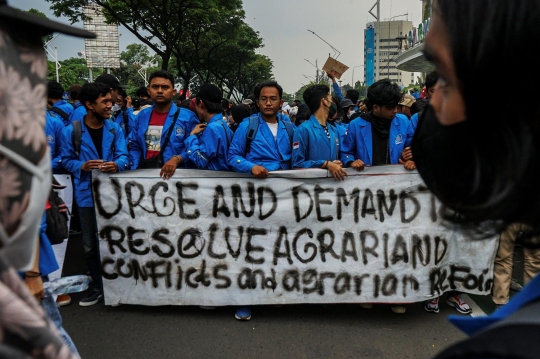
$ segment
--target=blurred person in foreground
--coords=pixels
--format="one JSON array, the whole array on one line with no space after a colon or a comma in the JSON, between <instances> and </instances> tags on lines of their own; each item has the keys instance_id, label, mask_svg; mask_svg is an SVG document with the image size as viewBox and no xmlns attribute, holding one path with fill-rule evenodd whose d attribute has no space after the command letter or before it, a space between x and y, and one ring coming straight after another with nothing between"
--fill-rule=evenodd
<instances>
[{"instance_id":1,"label":"blurred person in foreground","mask_svg":"<svg viewBox=\"0 0 540 359\"><path fill-rule=\"evenodd\" d=\"M490 91L478 91L479 83L484 88L496 88L500 81L493 73L494 69L507 67L518 59L529 59L531 49L540 45L540 30L537 23L540 16L540 0L495 1L491 0L438 0L434 5L432 18L425 42L424 52L427 59L433 62L439 74L435 92L420 119L412 145L412 149L419 173L431 191L445 205L447 219L459 224L473 235L490 236L500 232L511 223L522 223L528 226L523 239L523 247L539 248L540 210L540 108L533 105L540 96L540 86L528 76L517 74L513 79L513 85L520 90L520 101L531 106L516 106L508 104L497 107L491 106L493 99ZM466 318L450 317L451 321L471 337L444 350L436 358L538 358L540 347L540 278L536 276L525 288L505 305L488 317ZM532 71L534 63L524 62L525 71ZM452 167L449 163L459 163L459 171Z\"/></svg>"},{"instance_id":2,"label":"blurred person in foreground","mask_svg":"<svg viewBox=\"0 0 540 359\"><path fill-rule=\"evenodd\" d=\"M41 37L54 32L60 32L81 37L93 36L93 34L26 13L8 6L6 1L0 1L0 358L73 358L77 357L60 337L56 328L49 320L36 299L41 300L45 296L39 264L38 238L46 201L51 187L51 164L44 131L45 116L44 111L47 101L46 71L47 65ZM26 283L21 282L17 270L23 272ZM29 102L23 100L29 96L33 99Z\"/></svg>"}]
</instances>

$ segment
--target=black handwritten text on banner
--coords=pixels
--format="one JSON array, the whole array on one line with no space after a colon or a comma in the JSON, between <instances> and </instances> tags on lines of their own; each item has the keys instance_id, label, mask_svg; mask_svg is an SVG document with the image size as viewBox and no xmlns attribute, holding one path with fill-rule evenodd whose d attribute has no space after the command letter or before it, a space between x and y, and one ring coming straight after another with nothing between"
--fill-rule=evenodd
<instances>
[{"instance_id":1,"label":"black handwritten text on banner","mask_svg":"<svg viewBox=\"0 0 540 359\"><path fill-rule=\"evenodd\" d=\"M168 181L161 180L153 170L120 173L110 176L95 172L92 185L98 224L106 303L157 305L227 305L347 302L412 302L424 300L454 289L472 293L489 293L492 285L492 267L497 245L497 239L478 241L468 240L463 234L440 224L440 205L424 187L418 174L402 172L397 166L369 169L363 174L349 177L343 182L336 183L321 170L280 172L263 180L240 174L208 171L180 170Z\"/></svg>"}]
</instances>

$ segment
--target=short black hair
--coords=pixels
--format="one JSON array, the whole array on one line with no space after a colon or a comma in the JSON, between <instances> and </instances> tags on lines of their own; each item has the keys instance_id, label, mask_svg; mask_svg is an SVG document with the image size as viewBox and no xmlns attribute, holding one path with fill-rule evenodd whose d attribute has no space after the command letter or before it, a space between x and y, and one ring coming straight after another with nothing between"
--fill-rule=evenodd
<instances>
[{"instance_id":1,"label":"short black hair","mask_svg":"<svg viewBox=\"0 0 540 359\"><path fill-rule=\"evenodd\" d=\"M142 96L150 98L149 97L151 96L149 96L147 88L145 86L141 86L136 90L135 95L137 97L142 97Z\"/></svg>"},{"instance_id":2,"label":"short black hair","mask_svg":"<svg viewBox=\"0 0 540 359\"><path fill-rule=\"evenodd\" d=\"M119 89L118 94L118 95L122 96L123 100L125 100L127 96L127 92L123 89Z\"/></svg>"},{"instance_id":3,"label":"short black hair","mask_svg":"<svg viewBox=\"0 0 540 359\"><path fill-rule=\"evenodd\" d=\"M197 103L202 102L204 105L208 113L213 114L218 114L223 112L222 106L221 103L215 103L196 97L196 99Z\"/></svg>"},{"instance_id":4,"label":"short black hair","mask_svg":"<svg viewBox=\"0 0 540 359\"><path fill-rule=\"evenodd\" d=\"M154 71L150 76L148 82L151 83L151 81L155 78L163 78L168 79L171 83L174 88L174 84L175 84L173 75L167 71L163 70L156 70L158 71Z\"/></svg>"},{"instance_id":5,"label":"short black hair","mask_svg":"<svg viewBox=\"0 0 540 359\"><path fill-rule=\"evenodd\" d=\"M303 94L303 98L305 103L308 107L311 113L314 114L320 107L321 99L327 97L330 91L329 86L321 84L316 84L318 85L313 85L309 87L305 90Z\"/></svg>"},{"instance_id":6,"label":"short black hair","mask_svg":"<svg viewBox=\"0 0 540 359\"><path fill-rule=\"evenodd\" d=\"M110 86L103 83L97 82L87 83L82 86L79 95L79 100L87 110L86 103L87 101L93 103L101 96L106 96L110 91Z\"/></svg>"},{"instance_id":7,"label":"short black hair","mask_svg":"<svg viewBox=\"0 0 540 359\"><path fill-rule=\"evenodd\" d=\"M341 99L337 94L333 93L332 96L333 102L336 104L337 108L337 118L343 118L344 114L344 110L340 105Z\"/></svg>"},{"instance_id":8,"label":"short black hair","mask_svg":"<svg viewBox=\"0 0 540 359\"><path fill-rule=\"evenodd\" d=\"M425 82L425 86L427 90L428 89L433 88L436 84L439 78L438 72L434 71L427 74Z\"/></svg>"},{"instance_id":9,"label":"short black hair","mask_svg":"<svg viewBox=\"0 0 540 359\"><path fill-rule=\"evenodd\" d=\"M279 98L281 99L283 94L283 89L276 81L270 80L272 81L268 81L257 84L254 89L254 94L256 99L258 99L260 95L260 93L264 87L273 87L277 89L279 94Z\"/></svg>"},{"instance_id":10,"label":"short black hair","mask_svg":"<svg viewBox=\"0 0 540 359\"><path fill-rule=\"evenodd\" d=\"M49 81L48 84L48 97L52 99L58 100L58 99L63 99L64 89L61 84L56 81Z\"/></svg>"},{"instance_id":11,"label":"short black hair","mask_svg":"<svg viewBox=\"0 0 540 359\"><path fill-rule=\"evenodd\" d=\"M358 102L360 95L359 91L355 89L350 89L346 91L346 95L345 97L349 99L355 104Z\"/></svg>"},{"instance_id":12,"label":"short black hair","mask_svg":"<svg viewBox=\"0 0 540 359\"><path fill-rule=\"evenodd\" d=\"M368 101L371 106L375 105L383 106L391 108L395 108L402 99L403 95L400 90L400 89L396 83L392 83L387 79L383 79L374 83L368 88L367 97Z\"/></svg>"}]
</instances>

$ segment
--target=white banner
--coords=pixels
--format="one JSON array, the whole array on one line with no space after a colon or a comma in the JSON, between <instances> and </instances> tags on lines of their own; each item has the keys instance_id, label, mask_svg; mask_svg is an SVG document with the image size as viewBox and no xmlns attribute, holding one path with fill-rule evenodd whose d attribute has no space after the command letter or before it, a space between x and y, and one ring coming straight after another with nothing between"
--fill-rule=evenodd
<instances>
[{"instance_id":1,"label":"white banner","mask_svg":"<svg viewBox=\"0 0 540 359\"><path fill-rule=\"evenodd\" d=\"M239 173L180 169L168 182L158 178L159 170L143 170L106 175L95 170L92 185L95 199L106 304L181 305L228 305L363 302L401 303L422 301L454 289L469 293L486 294L491 291L493 263L498 244L497 239L471 240L458 231L441 224L440 205L424 187L417 172L406 172L401 165L368 168L360 173L351 170L345 182L334 182L323 169L273 172L264 181Z\"/></svg>"}]
</instances>

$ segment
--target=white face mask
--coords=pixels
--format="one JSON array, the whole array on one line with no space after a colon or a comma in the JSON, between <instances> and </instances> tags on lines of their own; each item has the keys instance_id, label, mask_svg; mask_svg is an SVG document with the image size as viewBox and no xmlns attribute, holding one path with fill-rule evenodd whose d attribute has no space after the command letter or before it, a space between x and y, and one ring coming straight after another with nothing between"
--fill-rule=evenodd
<instances>
[{"instance_id":1,"label":"white face mask","mask_svg":"<svg viewBox=\"0 0 540 359\"><path fill-rule=\"evenodd\" d=\"M347 117L349 118L355 113L354 109L352 109L348 112Z\"/></svg>"},{"instance_id":2,"label":"white face mask","mask_svg":"<svg viewBox=\"0 0 540 359\"><path fill-rule=\"evenodd\" d=\"M112 112L116 112L120 110L121 110L121 106L117 104L115 104L112 108Z\"/></svg>"},{"instance_id":3,"label":"white face mask","mask_svg":"<svg viewBox=\"0 0 540 359\"><path fill-rule=\"evenodd\" d=\"M45 209L45 203L49 196L51 188L51 177L50 154L47 148L46 153L37 165L35 165L26 159L5 146L0 145L0 153L23 170L28 172L33 175L30 190L30 196L27 208L20 218L19 226L13 234L9 236L1 224L0 227L0 241L3 245L0 249L0 254L8 264L17 270L26 271L30 270L33 266L36 253L36 247L38 243L40 226Z\"/></svg>"}]
</instances>

